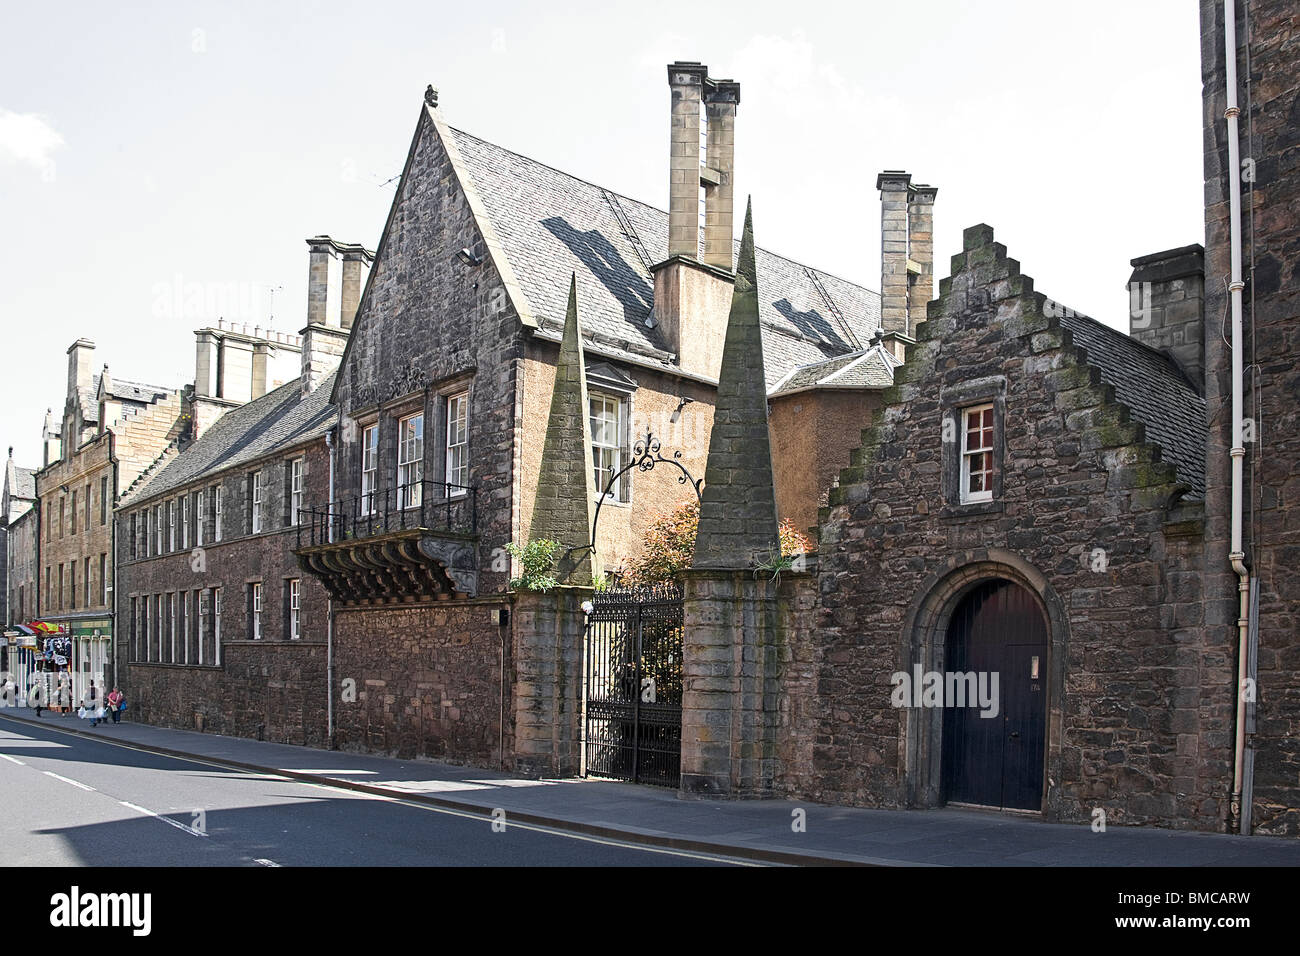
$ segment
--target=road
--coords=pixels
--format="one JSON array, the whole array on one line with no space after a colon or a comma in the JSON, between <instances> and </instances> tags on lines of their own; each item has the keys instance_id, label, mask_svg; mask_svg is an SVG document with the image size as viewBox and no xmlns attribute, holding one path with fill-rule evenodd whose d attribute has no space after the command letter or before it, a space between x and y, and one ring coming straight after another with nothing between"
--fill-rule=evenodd
<instances>
[{"instance_id":1,"label":"road","mask_svg":"<svg viewBox=\"0 0 1300 956\"><path fill-rule=\"evenodd\" d=\"M734 865L738 862L704 854L645 847L504 821L419 804L226 767L209 762L141 751L61 731L58 716L49 716L49 727L37 727L0 717L0 864L7 866L667 866Z\"/></svg>"}]
</instances>

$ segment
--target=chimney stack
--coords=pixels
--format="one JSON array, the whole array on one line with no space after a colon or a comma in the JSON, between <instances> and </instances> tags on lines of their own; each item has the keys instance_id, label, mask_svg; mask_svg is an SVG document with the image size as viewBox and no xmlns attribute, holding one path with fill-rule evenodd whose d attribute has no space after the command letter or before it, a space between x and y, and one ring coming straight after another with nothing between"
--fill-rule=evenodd
<instances>
[{"instance_id":1,"label":"chimney stack","mask_svg":"<svg viewBox=\"0 0 1300 956\"><path fill-rule=\"evenodd\" d=\"M705 189L705 233L703 262L733 272L734 224L734 139L736 112L740 98L740 84L728 79L714 81L706 79L705 101L707 124L706 147L706 168L702 169L700 177Z\"/></svg>"},{"instance_id":2,"label":"chimney stack","mask_svg":"<svg viewBox=\"0 0 1300 956\"><path fill-rule=\"evenodd\" d=\"M679 61L667 66L671 93L671 109L669 258L680 255L699 260L700 226L700 189L702 184L701 143L701 108L708 79L706 66L694 61Z\"/></svg>"},{"instance_id":3,"label":"chimney stack","mask_svg":"<svg viewBox=\"0 0 1300 956\"><path fill-rule=\"evenodd\" d=\"M1128 282L1130 296L1130 335L1140 341L1171 356L1203 396L1205 381L1204 317L1204 249L1199 243L1131 259L1134 270Z\"/></svg>"},{"instance_id":4,"label":"chimney stack","mask_svg":"<svg viewBox=\"0 0 1300 956\"><path fill-rule=\"evenodd\" d=\"M91 365L93 352L95 348L93 341L83 337L77 340L67 349L68 358L67 394L69 398L75 398L79 388L89 388L93 383L93 374Z\"/></svg>"},{"instance_id":5,"label":"chimney stack","mask_svg":"<svg viewBox=\"0 0 1300 956\"><path fill-rule=\"evenodd\" d=\"M897 332L910 335L908 320L908 283L907 270L908 248L908 203L911 174L897 170L885 170L878 175L877 188L881 192L882 223L881 246L881 327L887 332Z\"/></svg>"},{"instance_id":6,"label":"chimney stack","mask_svg":"<svg viewBox=\"0 0 1300 956\"><path fill-rule=\"evenodd\" d=\"M878 175L877 188L881 194L882 216L881 271L881 329L888 334L914 341L917 326L925 320L927 304L933 296L933 206L938 187L911 183L911 174L900 170L885 170Z\"/></svg>"},{"instance_id":7,"label":"chimney stack","mask_svg":"<svg viewBox=\"0 0 1300 956\"><path fill-rule=\"evenodd\" d=\"M328 235L321 235L306 240L309 247L308 316L308 324L327 325L341 327L341 264L338 257L341 250Z\"/></svg>"},{"instance_id":8,"label":"chimney stack","mask_svg":"<svg viewBox=\"0 0 1300 956\"><path fill-rule=\"evenodd\" d=\"M341 285L340 323L342 328L348 329L352 327L373 256L360 246L347 246L343 255Z\"/></svg>"},{"instance_id":9,"label":"chimney stack","mask_svg":"<svg viewBox=\"0 0 1300 956\"><path fill-rule=\"evenodd\" d=\"M937 187L921 184L915 184L910 187L908 209L908 274L910 282L908 296L908 335L915 337L917 328L926 318L928 302L934 297L933 273L934 269L933 236L933 207L937 192Z\"/></svg>"},{"instance_id":10,"label":"chimney stack","mask_svg":"<svg viewBox=\"0 0 1300 956\"><path fill-rule=\"evenodd\" d=\"M339 243L324 234L307 240L309 248L309 277L307 326L301 330L300 385L303 396L310 394L339 364L355 319L366 280L375 254L358 244Z\"/></svg>"}]
</instances>

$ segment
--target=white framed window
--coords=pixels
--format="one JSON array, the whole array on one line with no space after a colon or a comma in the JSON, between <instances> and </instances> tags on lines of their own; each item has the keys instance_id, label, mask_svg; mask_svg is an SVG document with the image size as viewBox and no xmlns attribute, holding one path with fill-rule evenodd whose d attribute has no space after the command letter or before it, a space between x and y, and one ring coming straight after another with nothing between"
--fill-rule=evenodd
<instances>
[{"instance_id":1,"label":"white framed window","mask_svg":"<svg viewBox=\"0 0 1300 956\"><path fill-rule=\"evenodd\" d=\"M262 604L262 583L255 583L251 585L252 590L251 601L251 636L254 641L262 638L261 624Z\"/></svg>"},{"instance_id":2,"label":"white framed window","mask_svg":"<svg viewBox=\"0 0 1300 956\"><path fill-rule=\"evenodd\" d=\"M251 473L250 479L250 533L256 534L262 530L262 492L261 471Z\"/></svg>"},{"instance_id":3,"label":"white framed window","mask_svg":"<svg viewBox=\"0 0 1300 956\"><path fill-rule=\"evenodd\" d=\"M165 533L163 514L163 505L156 506L154 515L156 534L156 541L155 556L164 553Z\"/></svg>"},{"instance_id":4,"label":"white framed window","mask_svg":"<svg viewBox=\"0 0 1300 956\"><path fill-rule=\"evenodd\" d=\"M627 411L627 402L616 396L592 391L589 395L589 407L595 490L598 496L604 493L606 486L625 464L624 457ZM621 476L609 493L611 500L628 501L628 475Z\"/></svg>"},{"instance_id":5,"label":"white framed window","mask_svg":"<svg viewBox=\"0 0 1300 956\"><path fill-rule=\"evenodd\" d=\"M419 507L422 499L424 418L423 412L400 420L398 434L398 464L397 477L399 508Z\"/></svg>"},{"instance_id":6,"label":"white framed window","mask_svg":"<svg viewBox=\"0 0 1300 956\"><path fill-rule=\"evenodd\" d=\"M213 630L214 642L214 664L221 665L221 626L222 604L222 590L219 586L211 590L212 598Z\"/></svg>"},{"instance_id":7,"label":"white framed window","mask_svg":"<svg viewBox=\"0 0 1300 956\"><path fill-rule=\"evenodd\" d=\"M960 475L961 501L965 503L991 500L993 496L994 456L994 405L989 403L961 409L961 471Z\"/></svg>"},{"instance_id":8,"label":"white framed window","mask_svg":"<svg viewBox=\"0 0 1300 956\"><path fill-rule=\"evenodd\" d=\"M299 521L298 511L303 507L303 476L304 460L301 456L290 461L289 466L290 479L289 525L297 525Z\"/></svg>"},{"instance_id":9,"label":"white framed window","mask_svg":"<svg viewBox=\"0 0 1300 956\"><path fill-rule=\"evenodd\" d=\"M446 489L448 497L465 494L468 481L468 391L449 396L446 400L446 459L445 480L450 487Z\"/></svg>"},{"instance_id":10,"label":"white framed window","mask_svg":"<svg viewBox=\"0 0 1300 956\"><path fill-rule=\"evenodd\" d=\"M91 558L88 556L83 559L83 581L84 597L83 606L87 608L91 607L92 581L92 577Z\"/></svg>"},{"instance_id":11,"label":"white framed window","mask_svg":"<svg viewBox=\"0 0 1300 956\"><path fill-rule=\"evenodd\" d=\"M110 585L108 577L107 553L101 553L99 557L100 591L101 589L101 604L107 608L109 602Z\"/></svg>"},{"instance_id":12,"label":"white framed window","mask_svg":"<svg viewBox=\"0 0 1300 956\"><path fill-rule=\"evenodd\" d=\"M289 611L289 638L295 640L300 638L300 579L290 579L288 583Z\"/></svg>"},{"instance_id":13,"label":"white framed window","mask_svg":"<svg viewBox=\"0 0 1300 956\"><path fill-rule=\"evenodd\" d=\"M210 599L203 590L195 591L195 602L197 622L197 665L204 665L204 652L208 626L208 603Z\"/></svg>"},{"instance_id":14,"label":"white framed window","mask_svg":"<svg viewBox=\"0 0 1300 956\"><path fill-rule=\"evenodd\" d=\"M361 494L361 514L368 515L375 512L375 494L377 486L378 466L378 425L369 425L362 429Z\"/></svg>"},{"instance_id":15,"label":"white framed window","mask_svg":"<svg viewBox=\"0 0 1300 956\"><path fill-rule=\"evenodd\" d=\"M205 496L203 491L199 489L194 495L193 511L194 515L194 540L195 546L202 546L204 542L204 528L206 515L204 510Z\"/></svg>"},{"instance_id":16,"label":"white framed window","mask_svg":"<svg viewBox=\"0 0 1300 956\"><path fill-rule=\"evenodd\" d=\"M180 516L180 533L181 545L182 549L190 547L189 499L183 495L178 501Z\"/></svg>"},{"instance_id":17,"label":"white framed window","mask_svg":"<svg viewBox=\"0 0 1300 956\"><path fill-rule=\"evenodd\" d=\"M222 521L223 489L219 484L212 489L213 498L214 518L213 538L215 543L222 541Z\"/></svg>"},{"instance_id":18,"label":"white framed window","mask_svg":"<svg viewBox=\"0 0 1300 956\"><path fill-rule=\"evenodd\" d=\"M177 540L176 505L176 501L168 501L166 505L167 511L168 541L168 552L174 552L177 548Z\"/></svg>"},{"instance_id":19,"label":"white framed window","mask_svg":"<svg viewBox=\"0 0 1300 956\"><path fill-rule=\"evenodd\" d=\"M188 636L189 632L189 613L190 591L185 591L179 593L180 613L180 642L182 650L183 663L190 664L190 656Z\"/></svg>"},{"instance_id":20,"label":"white framed window","mask_svg":"<svg viewBox=\"0 0 1300 956\"><path fill-rule=\"evenodd\" d=\"M179 594L169 594L167 598L169 607L170 632L169 636L170 646L170 663L177 663L178 614Z\"/></svg>"}]
</instances>

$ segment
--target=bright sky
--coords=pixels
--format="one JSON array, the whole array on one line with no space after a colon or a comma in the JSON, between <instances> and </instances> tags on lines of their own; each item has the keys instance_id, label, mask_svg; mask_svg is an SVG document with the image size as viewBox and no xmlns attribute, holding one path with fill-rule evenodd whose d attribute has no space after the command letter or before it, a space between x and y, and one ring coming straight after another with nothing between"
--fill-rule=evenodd
<instances>
[{"instance_id":1,"label":"bright sky","mask_svg":"<svg viewBox=\"0 0 1300 956\"><path fill-rule=\"evenodd\" d=\"M194 330L223 316L266 325L274 304L274 328L295 332L305 324L306 237L320 233L376 247L427 84L437 87L450 124L662 209L668 204L669 61L697 60L742 84L736 139L738 228L745 194L752 192L759 245L879 289L879 200L874 181L881 168L901 168L936 186L936 273L945 276L964 227L987 221L1041 292L1116 326L1126 326L1129 258L1203 240L1199 30L1196 6L1183 0L1097 0L1083 5L1011 0L911 0L905 3L676 2L575 4L402 2L101 4L10 4L0 34L0 313L7 360L0 388L0 447L13 444L19 464L38 466L44 410L63 407L68 345L88 336L114 376L175 387L194 380Z\"/></svg>"}]
</instances>

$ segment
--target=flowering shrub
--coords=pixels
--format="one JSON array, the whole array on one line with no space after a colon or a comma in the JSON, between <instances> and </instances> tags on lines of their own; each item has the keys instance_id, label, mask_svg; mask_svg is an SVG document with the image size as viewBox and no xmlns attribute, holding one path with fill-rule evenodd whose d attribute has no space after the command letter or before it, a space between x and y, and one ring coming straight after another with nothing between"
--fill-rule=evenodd
<instances>
[{"instance_id":1,"label":"flowering shrub","mask_svg":"<svg viewBox=\"0 0 1300 956\"><path fill-rule=\"evenodd\" d=\"M645 585L670 582L691 565L699 523L699 504L695 501L689 501L658 517L651 525L645 537L641 554L629 562L622 571L621 583ZM808 553L813 550L810 540L788 519L783 519L779 526L781 556L788 557Z\"/></svg>"}]
</instances>

